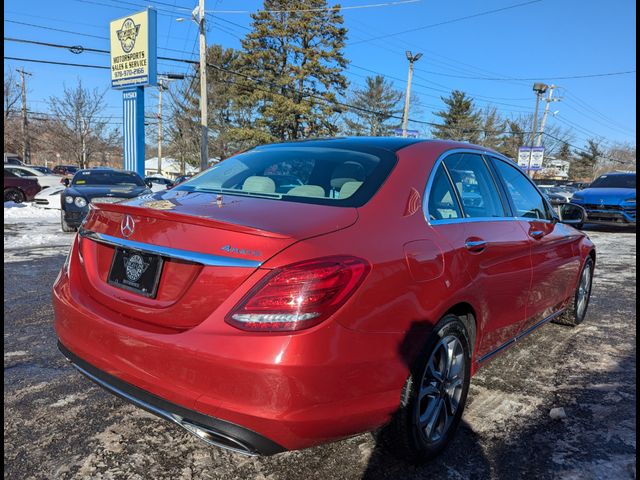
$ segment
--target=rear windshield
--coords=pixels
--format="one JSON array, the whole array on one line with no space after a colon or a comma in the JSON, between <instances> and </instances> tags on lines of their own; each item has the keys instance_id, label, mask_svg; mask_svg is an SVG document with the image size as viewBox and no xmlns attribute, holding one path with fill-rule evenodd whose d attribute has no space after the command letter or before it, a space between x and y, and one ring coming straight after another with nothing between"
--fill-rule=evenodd
<instances>
[{"instance_id":1,"label":"rear windshield","mask_svg":"<svg viewBox=\"0 0 640 480\"><path fill-rule=\"evenodd\" d=\"M73 178L72 185L80 186L87 185L126 185L143 186L145 185L141 177L134 173L113 171L97 171L85 170L77 173Z\"/></svg>"},{"instance_id":2,"label":"rear windshield","mask_svg":"<svg viewBox=\"0 0 640 480\"><path fill-rule=\"evenodd\" d=\"M346 149L291 146L293 147L260 148L232 157L181 184L176 190L195 192L224 193L238 195L253 196L278 200L318 204L356 207L364 204L374 195L395 164L396 156L390 151L375 149L368 151L355 151Z\"/></svg>"},{"instance_id":3,"label":"rear windshield","mask_svg":"<svg viewBox=\"0 0 640 480\"><path fill-rule=\"evenodd\" d=\"M636 174L630 174L626 175L602 175L591 184L589 188L636 188Z\"/></svg>"}]
</instances>

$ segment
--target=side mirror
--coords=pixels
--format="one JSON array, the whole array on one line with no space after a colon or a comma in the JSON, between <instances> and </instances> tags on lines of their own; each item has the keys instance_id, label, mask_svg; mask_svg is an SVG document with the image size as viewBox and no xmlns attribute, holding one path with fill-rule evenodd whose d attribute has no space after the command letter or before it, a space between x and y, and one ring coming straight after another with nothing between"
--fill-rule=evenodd
<instances>
[{"instance_id":1,"label":"side mirror","mask_svg":"<svg viewBox=\"0 0 640 480\"><path fill-rule=\"evenodd\" d=\"M153 184L154 183L150 182L152 181L147 179L144 181L147 187L152 188Z\"/></svg>"},{"instance_id":2,"label":"side mirror","mask_svg":"<svg viewBox=\"0 0 640 480\"><path fill-rule=\"evenodd\" d=\"M566 203L561 205L558 211L559 215L559 221L562 223L572 225L579 225L585 222L587 217L585 209L581 206L576 204L570 203Z\"/></svg>"},{"instance_id":3,"label":"side mirror","mask_svg":"<svg viewBox=\"0 0 640 480\"><path fill-rule=\"evenodd\" d=\"M66 186L64 187L68 187L70 185L70 181L67 177L63 178L62 183Z\"/></svg>"}]
</instances>

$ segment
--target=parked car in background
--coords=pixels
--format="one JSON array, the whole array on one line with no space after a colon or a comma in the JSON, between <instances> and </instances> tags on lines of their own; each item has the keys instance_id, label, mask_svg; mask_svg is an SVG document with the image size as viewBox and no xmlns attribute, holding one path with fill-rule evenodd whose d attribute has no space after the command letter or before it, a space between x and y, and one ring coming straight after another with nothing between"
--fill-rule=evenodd
<instances>
[{"instance_id":1,"label":"parked car in background","mask_svg":"<svg viewBox=\"0 0 640 480\"><path fill-rule=\"evenodd\" d=\"M65 176L70 178L71 177L79 170L79 167L71 165L58 165L53 168L54 175L55 174Z\"/></svg>"},{"instance_id":2,"label":"parked car in background","mask_svg":"<svg viewBox=\"0 0 640 480\"><path fill-rule=\"evenodd\" d=\"M401 138L355 137L263 145L233 157L170 190L113 204L95 204L79 231L53 288L55 326L61 352L83 373L108 390L186 429L205 442L250 455L304 448L382 427L383 442L404 458L419 462L437 455L452 438L463 413L471 376L499 353L550 320L577 326L586 316L596 251L588 237L568 224L583 221L584 209L565 203L558 217L528 176L514 162L483 147L462 143ZM280 194L273 175L293 175L305 183Z\"/></svg>"},{"instance_id":3,"label":"parked car in background","mask_svg":"<svg viewBox=\"0 0 640 480\"><path fill-rule=\"evenodd\" d=\"M66 186L63 184L59 184L59 185L46 188L42 190L35 196L34 200L34 204L38 207L50 209L61 209L61 193L65 190Z\"/></svg>"},{"instance_id":4,"label":"parked car in background","mask_svg":"<svg viewBox=\"0 0 640 480\"><path fill-rule=\"evenodd\" d=\"M538 187L540 190L554 206L557 205L569 202L571 197L571 194L564 191L559 187L544 185L539 185Z\"/></svg>"},{"instance_id":5,"label":"parked car in background","mask_svg":"<svg viewBox=\"0 0 640 480\"><path fill-rule=\"evenodd\" d=\"M611 172L600 176L586 188L573 194L571 202L580 205L586 210L587 216L586 222L613 225L635 225L636 221L636 172Z\"/></svg>"},{"instance_id":6,"label":"parked car in background","mask_svg":"<svg viewBox=\"0 0 640 480\"><path fill-rule=\"evenodd\" d=\"M17 176L11 169L5 167L4 172L4 202L9 202L20 203L33 200L34 196L41 190L41 188L37 181L31 178Z\"/></svg>"},{"instance_id":7,"label":"parked car in background","mask_svg":"<svg viewBox=\"0 0 640 480\"><path fill-rule=\"evenodd\" d=\"M17 176L36 180L42 188L55 186L59 186L61 178L60 176L52 174L47 174L29 166L5 165L5 169L9 169Z\"/></svg>"},{"instance_id":8,"label":"parked car in background","mask_svg":"<svg viewBox=\"0 0 640 480\"><path fill-rule=\"evenodd\" d=\"M176 178L173 182L171 186L167 187L167 189L169 189L173 188L178 185L193 177L193 175L192 174L188 174L186 175L182 175Z\"/></svg>"},{"instance_id":9,"label":"parked car in background","mask_svg":"<svg viewBox=\"0 0 640 480\"><path fill-rule=\"evenodd\" d=\"M152 175L145 177L145 182L151 189L154 192L165 190L173 186L173 181L164 177L157 175Z\"/></svg>"},{"instance_id":10,"label":"parked car in background","mask_svg":"<svg viewBox=\"0 0 640 480\"><path fill-rule=\"evenodd\" d=\"M25 165L22 161L20 156L16 154L12 153L4 153L4 164L7 165Z\"/></svg>"},{"instance_id":11,"label":"parked car in background","mask_svg":"<svg viewBox=\"0 0 640 480\"><path fill-rule=\"evenodd\" d=\"M53 175L55 174L52 169L49 168L44 166L30 165L30 167L43 173L44 174Z\"/></svg>"},{"instance_id":12,"label":"parked car in background","mask_svg":"<svg viewBox=\"0 0 640 480\"><path fill-rule=\"evenodd\" d=\"M130 199L143 194L150 194L151 191L140 176L136 172L118 170L110 168L96 168L77 171L71 181L65 180L68 185L61 195L61 226L63 231L68 232L78 228L89 211L89 204L106 203L115 203L125 199Z\"/></svg>"}]
</instances>

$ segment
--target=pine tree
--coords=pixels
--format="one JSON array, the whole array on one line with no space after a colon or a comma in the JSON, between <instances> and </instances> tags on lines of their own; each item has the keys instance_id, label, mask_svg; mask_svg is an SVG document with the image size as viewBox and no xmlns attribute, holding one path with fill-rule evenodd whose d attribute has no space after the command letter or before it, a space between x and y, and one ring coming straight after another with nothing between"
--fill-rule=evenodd
<instances>
[{"instance_id":1,"label":"pine tree","mask_svg":"<svg viewBox=\"0 0 640 480\"><path fill-rule=\"evenodd\" d=\"M585 150L576 150L575 153L578 156L571 162L569 173L570 178L578 180L586 180L590 181L593 179L596 169L598 161L605 154L601 149L599 140L593 139L588 139Z\"/></svg>"},{"instance_id":2,"label":"pine tree","mask_svg":"<svg viewBox=\"0 0 640 480\"><path fill-rule=\"evenodd\" d=\"M480 133L479 144L491 149L498 150L503 141L505 125L505 121L498 112L496 108L487 106L481 113L482 131Z\"/></svg>"},{"instance_id":3,"label":"pine tree","mask_svg":"<svg viewBox=\"0 0 640 480\"><path fill-rule=\"evenodd\" d=\"M226 49L219 45L210 45L207 49L207 102L209 138L209 155L213 158L225 159L237 151L254 145L244 143L239 131L242 127L246 114L239 100L236 85L238 76L233 73L239 66L239 52L233 49ZM183 162L198 166L200 161L200 95L199 68L193 68L192 76L177 89L171 91L173 108L169 128L169 137L171 141L169 152Z\"/></svg>"},{"instance_id":4,"label":"pine tree","mask_svg":"<svg viewBox=\"0 0 640 480\"><path fill-rule=\"evenodd\" d=\"M262 142L274 139L285 140L297 139L311 136L332 135L337 132L334 102L338 95L343 95L347 87L347 81L342 72L347 63L343 55L346 33L339 7L328 8L325 0L264 0L264 9L252 15L252 30L243 40L242 71L251 78L240 82L243 86L242 92L247 108L255 108L258 115L242 131L242 136Z\"/></svg>"},{"instance_id":5,"label":"pine tree","mask_svg":"<svg viewBox=\"0 0 640 480\"><path fill-rule=\"evenodd\" d=\"M345 119L347 134L358 135L383 136L392 134L393 130L399 127L399 121L391 117L401 114L400 102L403 97L403 93L393 88L393 85L382 76L378 75L374 77L366 77L366 87L354 90L349 102L354 107L352 116Z\"/></svg>"},{"instance_id":6,"label":"pine tree","mask_svg":"<svg viewBox=\"0 0 640 480\"><path fill-rule=\"evenodd\" d=\"M437 138L471 142L472 143L478 143L482 126L480 114L476 111L472 99L463 92L455 89L448 98L442 97L443 102L447 105L448 109L444 111L435 112L435 115L441 118L440 125L434 128L433 132L433 136Z\"/></svg>"},{"instance_id":7,"label":"pine tree","mask_svg":"<svg viewBox=\"0 0 640 480\"><path fill-rule=\"evenodd\" d=\"M503 137L502 140L498 146L497 151L510 158L517 159L518 153L518 148L524 145L527 137L524 129L518 121L511 119L506 122L507 131Z\"/></svg>"}]
</instances>

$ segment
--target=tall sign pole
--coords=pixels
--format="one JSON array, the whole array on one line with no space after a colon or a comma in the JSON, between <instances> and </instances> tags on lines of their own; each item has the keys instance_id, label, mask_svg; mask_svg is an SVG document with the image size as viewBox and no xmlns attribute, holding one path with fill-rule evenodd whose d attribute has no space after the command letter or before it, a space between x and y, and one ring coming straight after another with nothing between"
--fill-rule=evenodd
<instances>
[{"instance_id":1,"label":"tall sign pole","mask_svg":"<svg viewBox=\"0 0 640 480\"><path fill-rule=\"evenodd\" d=\"M208 124L207 120L208 116L207 107L207 80L206 49L205 6L205 0L199 0L198 16L200 51L200 89L201 125L201 144L200 167L201 171L208 169Z\"/></svg>"},{"instance_id":2,"label":"tall sign pole","mask_svg":"<svg viewBox=\"0 0 640 480\"><path fill-rule=\"evenodd\" d=\"M112 87L123 91L123 151L124 169L134 171L144 177L145 149L144 104L144 87L157 84L157 17L155 9L148 9L114 20L110 24L111 64L111 81Z\"/></svg>"}]
</instances>

